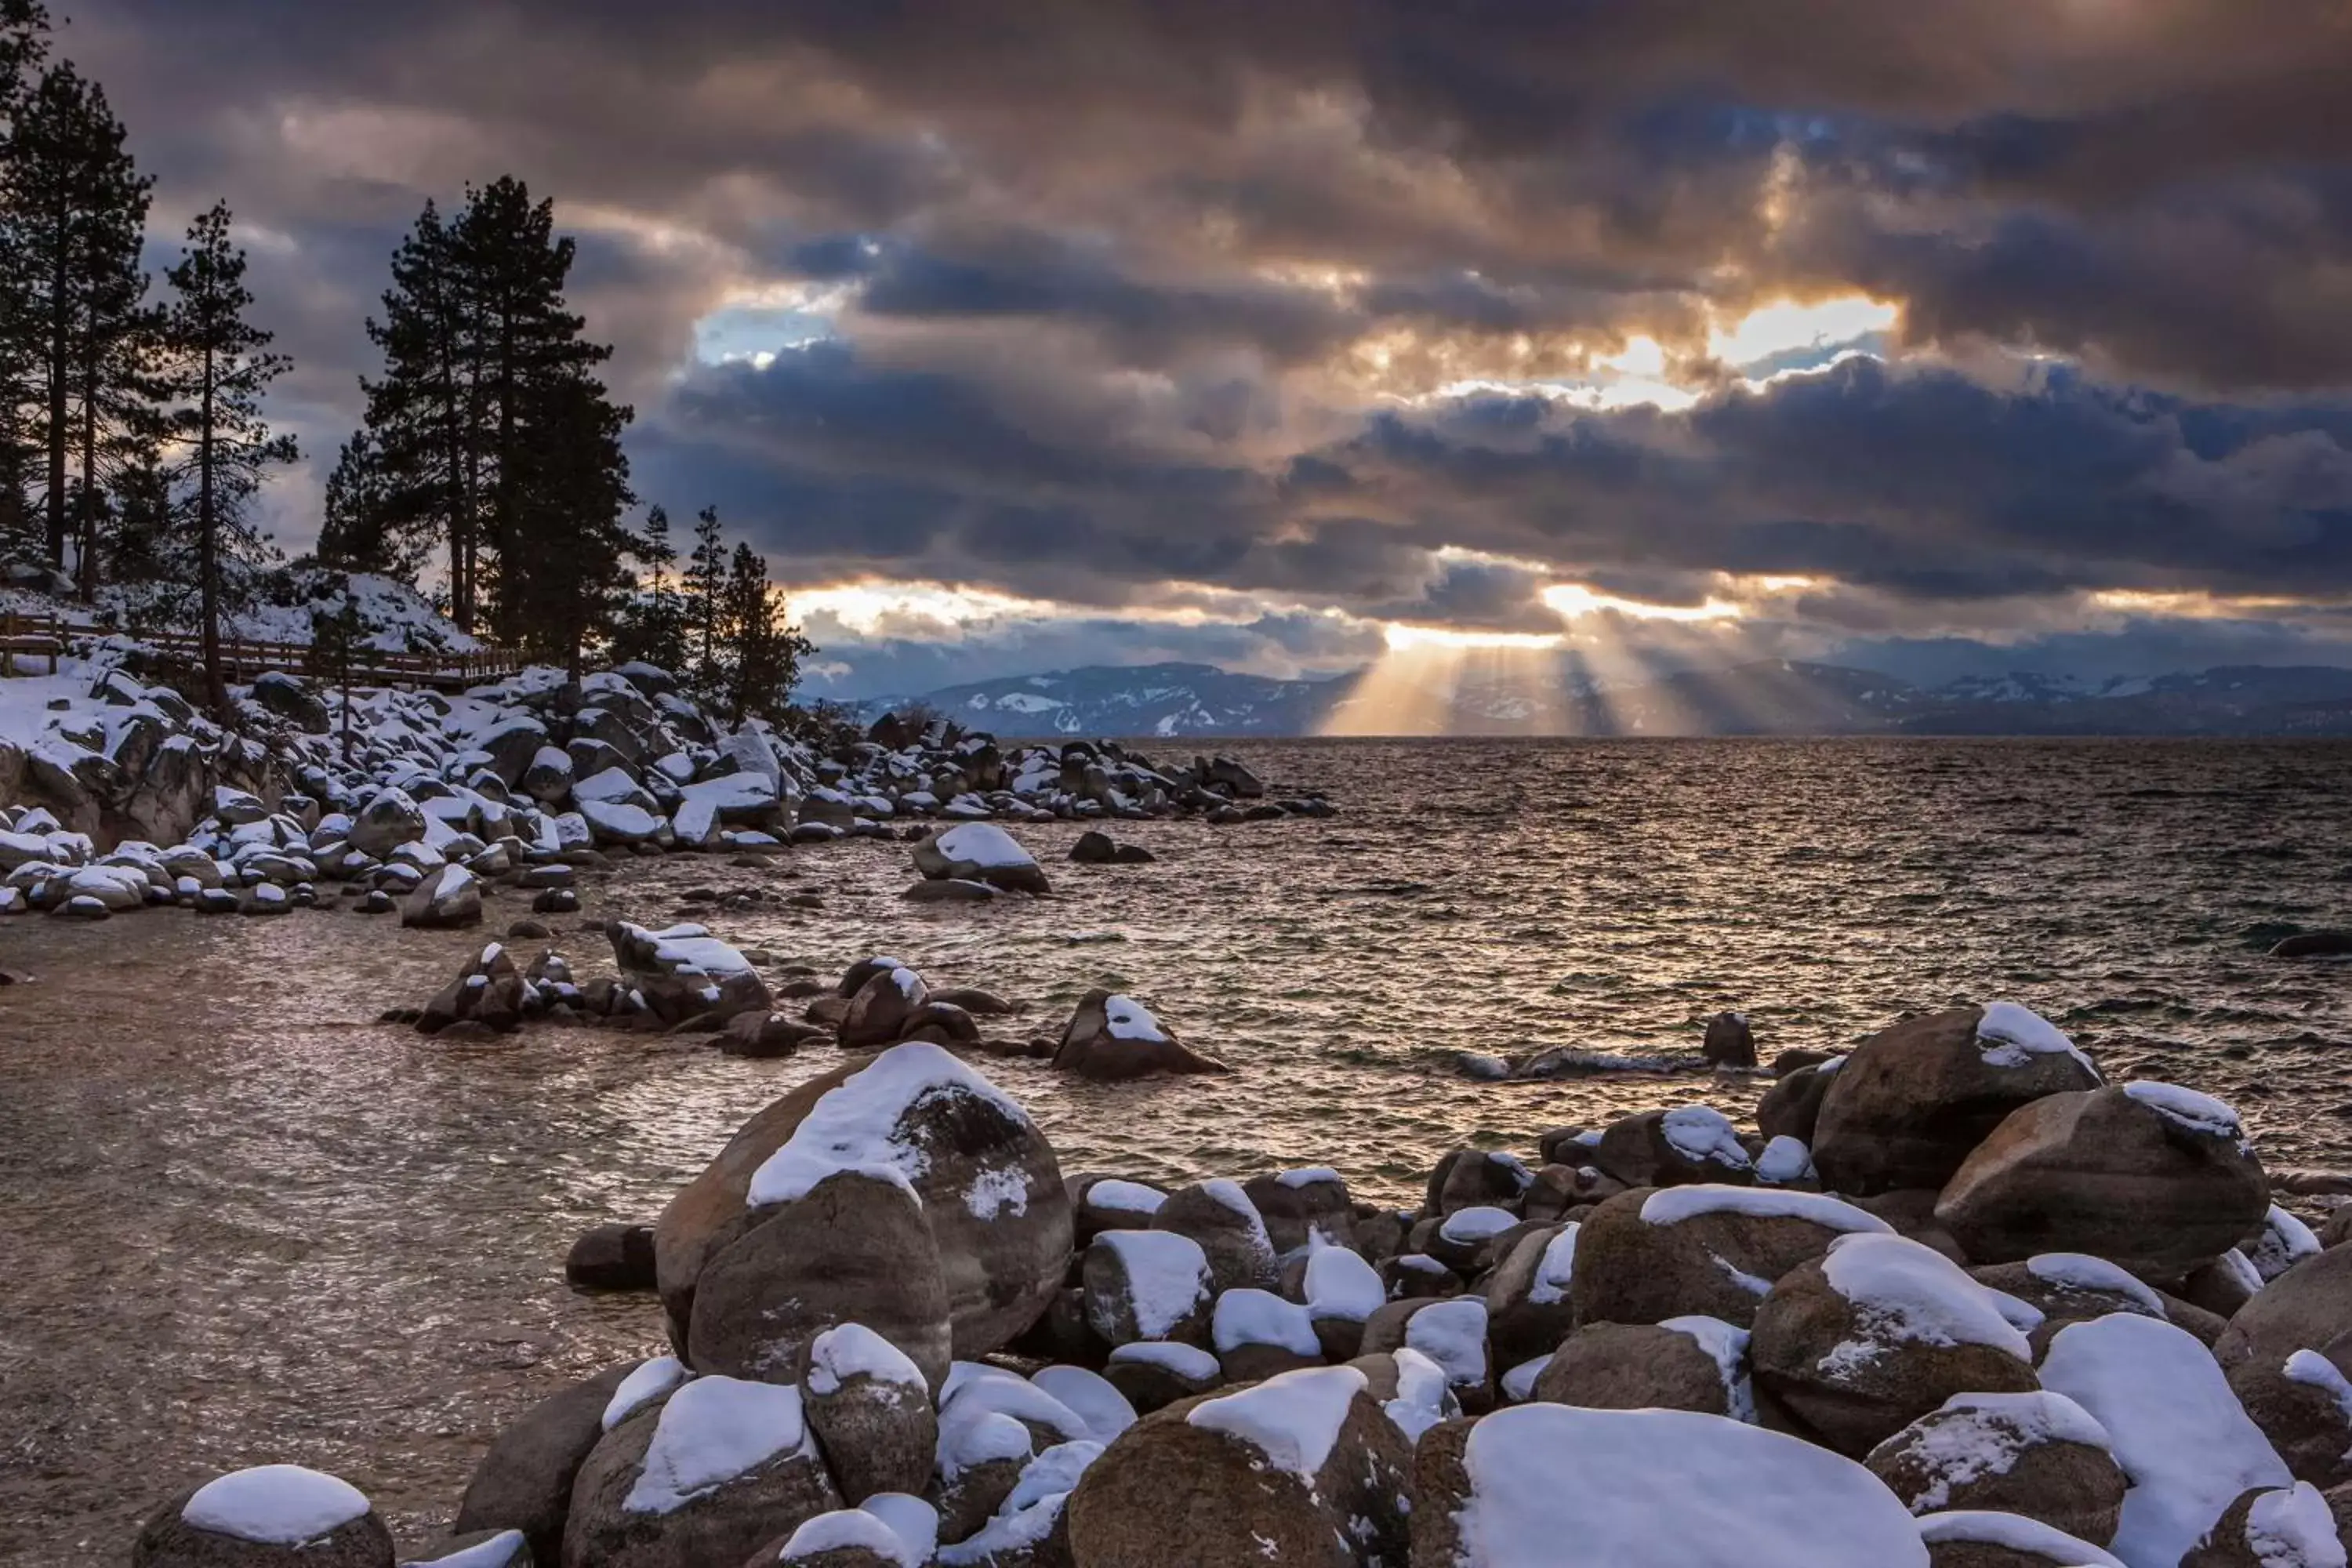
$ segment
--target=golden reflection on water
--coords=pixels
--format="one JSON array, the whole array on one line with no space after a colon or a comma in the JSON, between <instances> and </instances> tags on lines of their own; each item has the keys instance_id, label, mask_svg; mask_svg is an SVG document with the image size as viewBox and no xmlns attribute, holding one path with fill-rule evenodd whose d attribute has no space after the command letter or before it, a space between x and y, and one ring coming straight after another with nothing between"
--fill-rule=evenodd
<instances>
[{"instance_id":1,"label":"golden reflection on water","mask_svg":"<svg viewBox=\"0 0 2352 1568\"><path fill-rule=\"evenodd\" d=\"M587 973L610 963L595 919L672 919L694 887L820 893L824 908L706 914L721 935L832 976L860 955L894 952L941 984L982 985L1024 1008L1003 1033L1051 1033L1089 985L1133 989L1186 1037L1238 1066L1233 1078L1132 1087L1062 1083L1034 1062L983 1064L1050 1131L1066 1167L1171 1180L1327 1163L1364 1195L1411 1202L1434 1154L1460 1142L1530 1149L1540 1129L1694 1098L1744 1112L1757 1085L1686 1074L1497 1086L1462 1079L1453 1054L1570 1045L1628 1054L1687 1053L1717 1007L1748 1009L1764 1048L1840 1047L1906 1009L2008 994L2061 1017L2111 1068L2145 1068L2236 1100L2275 1163L2344 1160L2352 967L2265 962L2260 950L2288 926L2346 922L2347 747L2154 744L1329 742L1236 748L1272 777L1328 788L1345 809L1335 820L1218 829L1181 822L1122 826L1160 864L1101 868L1062 866L1075 825L1020 830L1056 878L1057 898L985 908L906 905L904 847L845 843L751 871L712 858L636 862L593 883L556 943ZM602 1219L650 1217L751 1113L835 1055L744 1063L688 1041L547 1028L502 1044L450 1049L365 1020L433 992L482 941L331 912L214 921L161 910L88 927L30 918L0 922L0 965L42 977L0 993L0 1564L114 1563L148 1507L218 1468L289 1458L341 1473L373 1495L406 1547L429 1540L497 1427L564 1380L660 1345L650 1300L572 1294L560 1274L572 1236Z\"/></svg>"}]
</instances>

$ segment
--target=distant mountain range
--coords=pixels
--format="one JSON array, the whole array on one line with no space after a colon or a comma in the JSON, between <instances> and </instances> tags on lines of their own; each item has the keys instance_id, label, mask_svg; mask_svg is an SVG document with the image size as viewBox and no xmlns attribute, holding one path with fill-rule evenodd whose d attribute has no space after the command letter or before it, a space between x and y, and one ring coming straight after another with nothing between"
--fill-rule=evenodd
<instances>
[{"instance_id":1,"label":"distant mountain range","mask_svg":"<svg viewBox=\"0 0 2352 1568\"><path fill-rule=\"evenodd\" d=\"M1968 679L1929 689L1871 671L1830 665L1773 661L1665 676L1651 683L1604 687L1562 680L1537 668L1522 678L1485 673L1438 688L1402 687L1387 674L1359 673L1323 679L1278 680L1193 664L1098 667L985 681L862 704L870 715L919 702L968 727L1007 736L1296 736L1332 732L1480 735L2002 735L2352 736L2352 669L2320 667L2229 667L2153 678L2084 681L2028 674Z\"/></svg>"}]
</instances>

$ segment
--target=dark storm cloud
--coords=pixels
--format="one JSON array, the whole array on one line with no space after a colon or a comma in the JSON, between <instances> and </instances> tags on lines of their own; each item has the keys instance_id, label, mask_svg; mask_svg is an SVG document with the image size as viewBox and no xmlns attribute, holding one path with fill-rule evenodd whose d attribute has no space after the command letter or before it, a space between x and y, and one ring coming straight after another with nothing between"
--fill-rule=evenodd
<instances>
[{"instance_id":1,"label":"dark storm cloud","mask_svg":"<svg viewBox=\"0 0 2352 1568\"><path fill-rule=\"evenodd\" d=\"M288 404L311 451L328 455L352 419L386 255L424 200L510 170L550 196L583 240L574 291L639 417L638 489L680 512L713 500L802 582L861 573L926 575L1116 611L1210 585L1303 605L1506 630L1540 626L1538 570L1666 604L1703 603L1717 572L1814 575L1823 625L1853 626L1907 605L1990 616L2097 588L2352 594L2352 24L2337 0L2190 0L1575 4L1092 0L883 5L843 0L420 0L363 6L304 0L87 0L61 41L109 85L175 225L219 194L253 226L262 311L301 366ZM1710 319L1778 295L1860 291L1902 302L1903 323L1864 359L1746 391L1699 355ZM1587 411L1511 391L1643 333L1720 390L1686 413ZM772 344L767 364L692 365L697 324L725 306L756 326L829 311L839 341ZM2017 349L2078 357L2082 369L2018 376ZM1823 350L1798 348L1751 372L1818 365Z\"/></svg>"}]
</instances>

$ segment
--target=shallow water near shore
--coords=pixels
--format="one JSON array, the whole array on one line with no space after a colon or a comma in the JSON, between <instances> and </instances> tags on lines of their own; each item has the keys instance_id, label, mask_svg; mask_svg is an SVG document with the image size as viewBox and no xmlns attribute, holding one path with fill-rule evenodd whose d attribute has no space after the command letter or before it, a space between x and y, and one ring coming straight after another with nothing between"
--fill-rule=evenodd
<instances>
[{"instance_id":1,"label":"shallow water near shore","mask_svg":"<svg viewBox=\"0 0 2352 1568\"><path fill-rule=\"evenodd\" d=\"M1681 1072L1494 1085L1461 1077L1454 1056L1566 1046L1627 1056L1689 1055L1712 1011L1747 1010L1762 1049L1841 1048L1906 1011L2006 994L2058 1019L2115 1075L2162 1076L2233 1100L2273 1165L2352 1165L2352 965L2263 956L2289 930L2352 922L2352 744L1895 742L1318 742L1231 746L1270 780L1331 794L1339 817L1223 828L1178 822L1115 825L1161 858L1148 868L1061 865L1077 825L1015 829L1055 877L1056 898L985 907L906 905L904 846L845 842L741 870L715 857L626 862L589 882L554 944L588 973L610 968L596 919L671 920L692 888L819 893L824 908L700 914L719 935L831 975L877 950L1020 1005L1009 1033L1054 1033L1087 986L1131 989L1190 1041L1236 1066L1232 1078L1110 1087L1059 1082L1038 1063L982 1063L1049 1131L1066 1171L1109 1170L1159 1181L1330 1163L1363 1195L1412 1201L1433 1158L1459 1142L1530 1150L1540 1129L1695 1098L1744 1114L1762 1080ZM0 922L0 966L39 976L0 1000L0 1564L118 1563L150 1507L218 1469L285 1458L339 1472L372 1495L405 1550L429 1542L490 1436L522 1406L577 1375L660 1346L651 1300L572 1293L560 1267L573 1235L602 1219L648 1219L754 1110L840 1058L828 1047L771 1064L726 1059L697 1041L546 1028L496 1046L447 1047L365 1020L427 997L482 941L332 911L255 921L152 910L90 927L31 918ZM491 934L527 909L511 894L492 904Z\"/></svg>"}]
</instances>

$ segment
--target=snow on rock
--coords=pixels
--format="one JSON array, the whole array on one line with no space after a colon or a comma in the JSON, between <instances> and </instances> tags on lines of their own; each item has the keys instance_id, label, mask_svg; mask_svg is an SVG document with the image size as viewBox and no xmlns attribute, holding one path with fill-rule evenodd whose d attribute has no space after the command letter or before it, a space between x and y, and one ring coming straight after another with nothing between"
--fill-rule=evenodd
<instances>
[{"instance_id":1,"label":"snow on rock","mask_svg":"<svg viewBox=\"0 0 2352 1568\"><path fill-rule=\"evenodd\" d=\"M1854 1234L1894 1234L1887 1223L1853 1205L1823 1194L1771 1189L1696 1184L1659 1189L1643 1200L1640 1217L1650 1225L1671 1226L1703 1214L1728 1212L1759 1217L1799 1218L1838 1232Z\"/></svg>"},{"instance_id":2,"label":"snow on rock","mask_svg":"<svg viewBox=\"0 0 2352 1568\"><path fill-rule=\"evenodd\" d=\"M1303 1291L1311 1318L1362 1321L1386 1303L1386 1289L1376 1268L1351 1248L1329 1244L1312 1246L1304 1274Z\"/></svg>"},{"instance_id":3,"label":"snow on rock","mask_svg":"<svg viewBox=\"0 0 2352 1568\"><path fill-rule=\"evenodd\" d=\"M782 1454L814 1451L798 1388L708 1374L683 1384L663 1405L639 1475L622 1506L629 1513L665 1514Z\"/></svg>"},{"instance_id":4,"label":"snow on rock","mask_svg":"<svg viewBox=\"0 0 2352 1568\"><path fill-rule=\"evenodd\" d=\"M881 1383L899 1384L928 1392L927 1381L914 1362L887 1340L862 1324L847 1321L824 1331L810 1342L807 1386L812 1393L824 1397L836 1394L847 1379L862 1375Z\"/></svg>"},{"instance_id":5,"label":"snow on rock","mask_svg":"<svg viewBox=\"0 0 2352 1568\"><path fill-rule=\"evenodd\" d=\"M2029 1364L2033 1357L2027 1339L2001 1311L1991 1292L1939 1253L1910 1239L1890 1235L1859 1234L1838 1237L1831 1245L1822 1267L1829 1286L1854 1307L1857 1324L1873 1339L1941 1345L1980 1344L1997 1348ZM1856 1354L1869 1354L1869 1346L1857 1346Z\"/></svg>"},{"instance_id":6,"label":"snow on rock","mask_svg":"<svg viewBox=\"0 0 2352 1568\"><path fill-rule=\"evenodd\" d=\"M1404 1343L1443 1368L1449 1383L1456 1386L1483 1387L1489 1374L1486 1344L1488 1311L1485 1298L1467 1295L1439 1301L1414 1312L1405 1326Z\"/></svg>"},{"instance_id":7,"label":"snow on rock","mask_svg":"<svg viewBox=\"0 0 2352 1568\"><path fill-rule=\"evenodd\" d=\"M1137 1342L1113 1348L1108 1358L1111 1363L1126 1362L1159 1367L1191 1382L1213 1382L1221 1375L1221 1364L1214 1354L1196 1346L1171 1342Z\"/></svg>"},{"instance_id":8,"label":"snow on rock","mask_svg":"<svg viewBox=\"0 0 2352 1568\"><path fill-rule=\"evenodd\" d=\"M1149 1230L1115 1230L1100 1233L1092 1244L1116 1258L1126 1283L1125 1299L1133 1317L1137 1332L1147 1341L1161 1338L1191 1316L1212 1291L1209 1260L1200 1245L1188 1237L1173 1232ZM1097 1327L1107 1340L1114 1336L1107 1324Z\"/></svg>"},{"instance_id":9,"label":"snow on rock","mask_svg":"<svg viewBox=\"0 0 2352 1568\"><path fill-rule=\"evenodd\" d=\"M1537 1381L1554 1358L1554 1352L1547 1352L1514 1366L1506 1372L1500 1381L1500 1388L1504 1398L1511 1404L1526 1403L1533 1397Z\"/></svg>"},{"instance_id":10,"label":"snow on rock","mask_svg":"<svg viewBox=\"0 0 2352 1568\"><path fill-rule=\"evenodd\" d=\"M1575 1255L1580 1222L1569 1222L1547 1243L1528 1292L1528 1300L1538 1305L1552 1305L1567 1300L1573 1278Z\"/></svg>"},{"instance_id":11,"label":"snow on rock","mask_svg":"<svg viewBox=\"0 0 2352 1568\"><path fill-rule=\"evenodd\" d=\"M820 1099L784 1143L755 1170L747 1192L747 1205L755 1208L797 1200L831 1174L848 1170L893 1183L914 1194L913 1179L927 1168L924 1152L894 1137L908 1110L932 1095L963 1093L995 1106L1018 1124L1028 1121L1019 1105L971 1067L942 1047L924 1042L909 1042L888 1048Z\"/></svg>"},{"instance_id":12,"label":"snow on rock","mask_svg":"<svg viewBox=\"0 0 2352 1568\"><path fill-rule=\"evenodd\" d=\"M939 1549L937 1562L944 1568L988 1568L999 1563L1033 1561L1032 1552L1048 1539L1070 1494L1088 1466L1102 1454L1105 1445L1089 1441L1071 1441L1047 1447L1026 1465L999 1510L973 1535Z\"/></svg>"},{"instance_id":13,"label":"snow on rock","mask_svg":"<svg viewBox=\"0 0 2352 1568\"><path fill-rule=\"evenodd\" d=\"M1311 1487L1328 1458L1356 1395L1369 1388L1365 1374L1353 1367L1308 1367L1281 1373L1236 1393L1208 1399L1192 1407L1184 1419L1192 1426L1233 1436L1256 1447L1272 1466L1299 1478Z\"/></svg>"},{"instance_id":14,"label":"snow on rock","mask_svg":"<svg viewBox=\"0 0 2352 1568\"><path fill-rule=\"evenodd\" d=\"M338 1478L296 1465L274 1464L226 1474L198 1489L183 1506L180 1518L189 1527L258 1544L294 1547L326 1535L370 1513L371 1505L362 1492Z\"/></svg>"},{"instance_id":15,"label":"snow on rock","mask_svg":"<svg viewBox=\"0 0 2352 1568\"><path fill-rule=\"evenodd\" d=\"M1084 1422L1095 1441L1107 1445L1136 1421L1138 1415L1124 1394L1098 1373L1078 1366L1057 1364L1042 1368L1029 1380L1077 1415Z\"/></svg>"},{"instance_id":16,"label":"snow on rock","mask_svg":"<svg viewBox=\"0 0 2352 1568\"><path fill-rule=\"evenodd\" d=\"M1115 1178L1096 1181L1086 1188L1085 1200L1087 1205L1115 1212L1148 1215L1156 1213L1166 1201L1166 1194L1158 1189L1137 1183Z\"/></svg>"},{"instance_id":17,"label":"snow on rock","mask_svg":"<svg viewBox=\"0 0 2352 1568\"><path fill-rule=\"evenodd\" d=\"M1118 1040L1164 1043L1169 1039L1150 1010L1132 998L1122 994L1113 994L1106 1002L1106 1033Z\"/></svg>"},{"instance_id":18,"label":"snow on rock","mask_svg":"<svg viewBox=\"0 0 2352 1568\"><path fill-rule=\"evenodd\" d=\"M1756 1179L1769 1185L1786 1185L1813 1179L1815 1173L1810 1149L1802 1141L1784 1133L1770 1140L1755 1162Z\"/></svg>"},{"instance_id":19,"label":"snow on rock","mask_svg":"<svg viewBox=\"0 0 2352 1568\"><path fill-rule=\"evenodd\" d=\"M1461 1415L1460 1404L1453 1393L1446 1369L1427 1354L1408 1345L1392 1352L1397 1379L1397 1395L1384 1403L1384 1411L1410 1442L1416 1442L1431 1426Z\"/></svg>"},{"instance_id":20,"label":"snow on rock","mask_svg":"<svg viewBox=\"0 0 2352 1568\"><path fill-rule=\"evenodd\" d=\"M609 1431L641 1405L670 1391L691 1375L676 1356L664 1355L643 1362L624 1378L606 1405L601 1419L602 1428Z\"/></svg>"},{"instance_id":21,"label":"snow on rock","mask_svg":"<svg viewBox=\"0 0 2352 1568\"><path fill-rule=\"evenodd\" d=\"M2045 1253L2028 1258L2025 1267L2033 1279L2058 1289L2119 1296L2144 1308L2150 1316L2161 1319L2167 1315L2161 1297L2152 1289L2117 1265L2102 1258L2080 1253Z\"/></svg>"},{"instance_id":22,"label":"snow on rock","mask_svg":"<svg viewBox=\"0 0 2352 1568\"><path fill-rule=\"evenodd\" d=\"M2269 1568L2345 1568L2347 1558L2327 1499L2312 1484L2299 1481L2288 1489L2265 1492L2252 1501L2247 1516L2244 1537L2256 1560Z\"/></svg>"},{"instance_id":23,"label":"snow on rock","mask_svg":"<svg viewBox=\"0 0 2352 1568\"><path fill-rule=\"evenodd\" d=\"M2263 1434L2245 1413L2207 1347L2185 1331L2154 1319L2120 1313L2062 1328L2051 1341L2040 1370L2043 1388L2066 1395L2092 1415L2108 1433L2114 1456L2131 1483L2112 1551L2134 1568L2173 1568L2239 1495L2251 1489L2290 1486L2293 1479Z\"/></svg>"},{"instance_id":24,"label":"snow on rock","mask_svg":"<svg viewBox=\"0 0 2352 1568\"><path fill-rule=\"evenodd\" d=\"M2126 1564L2102 1549L2041 1522L2014 1514L1979 1510L1955 1510L1925 1514L1917 1521L1921 1541L1929 1546L1976 1543L2002 1548L2066 1568L2127 1568Z\"/></svg>"},{"instance_id":25,"label":"snow on rock","mask_svg":"<svg viewBox=\"0 0 2352 1568\"><path fill-rule=\"evenodd\" d=\"M2014 1002L1999 1000L1987 1004L1976 1028L1980 1055L1989 1066L2016 1068L2028 1065L2032 1058L2041 1055L2069 1055L2087 1067L2093 1066L2070 1037L2036 1012Z\"/></svg>"},{"instance_id":26,"label":"snow on rock","mask_svg":"<svg viewBox=\"0 0 2352 1568\"><path fill-rule=\"evenodd\" d=\"M2222 1101L2179 1086L2150 1080L2139 1080L2126 1084L2123 1091L2132 1099L2153 1109L2189 1130L2212 1136L2242 1140L2242 1125L2236 1112Z\"/></svg>"},{"instance_id":27,"label":"snow on rock","mask_svg":"<svg viewBox=\"0 0 2352 1568\"><path fill-rule=\"evenodd\" d=\"M927 1558L917 1556L911 1543L880 1518L863 1508L839 1510L817 1515L803 1522L786 1541L777 1560L782 1563L807 1562L826 1552L864 1550L899 1568L922 1568Z\"/></svg>"},{"instance_id":28,"label":"snow on rock","mask_svg":"<svg viewBox=\"0 0 2352 1568\"><path fill-rule=\"evenodd\" d=\"M1446 1241L1467 1244L1483 1241L1521 1224L1519 1217L1506 1209L1489 1205L1474 1205L1456 1210L1441 1223L1439 1233Z\"/></svg>"},{"instance_id":29,"label":"snow on rock","mask_svg":"<svg viewBox=\"0 0 2352 1568\"><path fill-rule=\"evenodd\" d=\"M1751 1161L1732 1123L1718 1111L1706 1106L1687 1106L1666 1111L1660 1120L1660 1131L1669 1147L1685 1158L1697 1163L1717 1165L1733 1173L1749 1170Z\"/></svg>"},{"instance_id":30,"label":"snow on rock","mask_svg":"<svg viewBox=\"0 0 2352 1568\"><path fill-rule=\"evenodd\" d=\"M400 1568L508 1568L529 1562L527 1537L520 1530L504 1530L473 1544L437 1557L403 1563Z\"/></svg>"},{"instance_id":31,"label":"snow on rock","mask_svg":"<svg viewBox=\"0 0 2352 1568\"><path fill-rule=\"evenodd\" d=\"M1605 1410L1530 1403L1483 1417L1469 1432L1462 1455L1463 1497L1422 1497L1415 1510L1445 1510L1459 1550L1444 1561L1478 1568L1559 1568L1562 1542L1574 1542L1574 1562L1628 1568L1927 1568L1929 1558L1912 1516L1865 1468L1822 1447L1724 1417L1675 1410Z\"/></svg>"},{"instance_id":32,"label":"snow on rock","mask_svg":"<svg viewBox=\"0 0 2352 1568\"><path fill-rule=\"evenodd\" d=\"M2296 1263L2323 1250L2318 1237L2305 1223L2276 1204L2272 1204L2260 1238L2244 1254L2262 1283L2267 1284Z\"/></svg>"},{"instance_id":33,"label":"snow on rock","mask_svg":"<svg viewBox=\"0 0 2352 1568\"><path fill-rule=\"evenodd\" d=\"M1721 1375L1727 1397L1727 1412L1731 1418L1753 1425L1758 1419L1748 1363L1750 1332L1724 1321L1698 1314L1664 1320L1658 1327L1685 1335L1714 1359Z\"/></svg>"},{"instance_id":34,"label":"snow on rock","mask_svg":"<svg viewBox=\"0 0 2352 1568\"><path fill-rule=\"evenodd\" d=\"M1226 1290L1217 1297L1213 1316L1212 1340L1219 1353L1230 1352L1246 1345L1273 1345L1303 1356L1320 1356L1321 1349L1308 1309L1260 1289L1240 1288Z\"/></svg>"}]
</instances>

